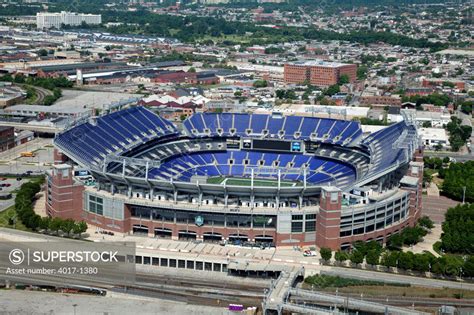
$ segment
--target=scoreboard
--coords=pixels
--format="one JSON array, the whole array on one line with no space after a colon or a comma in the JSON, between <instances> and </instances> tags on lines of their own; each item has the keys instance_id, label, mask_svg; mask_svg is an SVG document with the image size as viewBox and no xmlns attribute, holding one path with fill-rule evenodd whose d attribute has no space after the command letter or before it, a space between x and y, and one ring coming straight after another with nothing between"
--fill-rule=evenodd
<instances>
[{"instance_id":1,"label":"scoreboard","mask_svg":"<svg viewBox=\"0 0 474 315\"><path fill-rule=\"evenodd\" d=\"M275 151L280 152L292 152L296 153L303 152L303 142L301 141L291 140L287 141L283 140L257 139L242 139L242 149L253 150Z\"/></svg>"}]
</instances>

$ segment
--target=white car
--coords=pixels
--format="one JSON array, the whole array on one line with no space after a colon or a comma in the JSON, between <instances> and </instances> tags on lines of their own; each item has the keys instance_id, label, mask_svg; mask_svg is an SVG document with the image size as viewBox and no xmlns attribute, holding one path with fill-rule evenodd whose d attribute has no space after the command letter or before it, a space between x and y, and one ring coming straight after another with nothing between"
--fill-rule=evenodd
<instances>
[{"instance_id":1,"label":"white car","mask_svg":"<svg viewBox=\"0 0 474 315\"><path fill-rule=\"evenodd\" d=\"M314 251L308 250L306 250L303 252L303 256L306 257L312 257L317 255L318 254Z\"/></svg>"}]
</instances>

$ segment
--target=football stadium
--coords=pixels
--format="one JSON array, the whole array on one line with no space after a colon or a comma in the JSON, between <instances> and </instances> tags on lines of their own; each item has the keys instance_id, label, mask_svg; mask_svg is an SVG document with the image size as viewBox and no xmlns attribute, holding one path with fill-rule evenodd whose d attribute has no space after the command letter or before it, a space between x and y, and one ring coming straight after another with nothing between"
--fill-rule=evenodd
<instances>
[{"instance_id":1,"label":"football stadium","mask_svg":"<svg viewBox=\"0 0 474 315\"><path fill-rule=\"evenodd\" d=\"M422 151L413 117L409 111L403 111L403 120L369 134L364 134L359 122L306 116L286 116L280 113L266 114L226 113L196 113L181 123L175 124L162 118L145 107L136 106L99 116L77 121L55 137L55 165L48 174L47 211L49 215L82 220L103 230L172 239L201 240L206 242L255 243L278 246L313 245L336 249L349 247L356 240L375 240L384 243L389 236L415 223L421 212L421 189L423 170Z\"/></svg>"}]
</instances>

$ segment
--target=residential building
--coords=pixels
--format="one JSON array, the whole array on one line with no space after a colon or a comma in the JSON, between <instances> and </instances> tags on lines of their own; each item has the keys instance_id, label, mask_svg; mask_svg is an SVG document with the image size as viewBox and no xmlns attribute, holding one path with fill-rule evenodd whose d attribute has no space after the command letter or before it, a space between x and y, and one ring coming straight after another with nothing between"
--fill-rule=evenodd
<instances>
[{"instance_id":1,"label":"residential building","mask_svg":"<svg viewBox=\"0 0 474 315\"><path fill-rule=\"evenodd\" d=\"M285 63L284 70L284 82L289 83L302 84L300 83L308 82L316 86L328 86L337 84L342 75L347 75L350 83L356 81L357 69L357 65L332 62L318 61L306 61L304 62Z\"/></svg>"},{"instance_id":2,"label":"residential building","mask_svg":"<svg viewBox=\"0 0 474 315\"><path fill-rule=\"evenodd\" d=\"M41 12L37 12L36 18L37 28L40 29L56 28L59 29L63 25L78 26L84 23L92 25L99 24L102 22L100 14L87 14L68 12L63 11L59 13Z\"/></svg>"},{"instance_id":3,"label":"residential building","mask_svg":"<svg viewBox=\"0 0 474 315\"><path fill-rule=\"evenodd\" d=\"M12 148L15 146L15 142L14 127L0 126L0 152L2 152Z\"/></svg>"}]
</instances>

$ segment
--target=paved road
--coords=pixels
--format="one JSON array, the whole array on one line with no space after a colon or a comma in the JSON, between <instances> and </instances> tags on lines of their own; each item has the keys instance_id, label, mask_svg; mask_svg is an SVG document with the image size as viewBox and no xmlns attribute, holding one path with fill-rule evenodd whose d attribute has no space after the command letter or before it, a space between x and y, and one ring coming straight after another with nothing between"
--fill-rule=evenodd
<instances>
[{"instance_id":1,"label":"paved road","mask_svg":"<svg viewBox=\"0 0 474 315\"><path fill-rule=\"evenodd\" d=\"M438 158L450 157L454 158L457 162L463 162L471 160L474 160L474 155L470 154L466 154L464 155L452 152L441 152L425 151L424 155L428 157L440 157Z\"/></svg>"}]
</instances>

